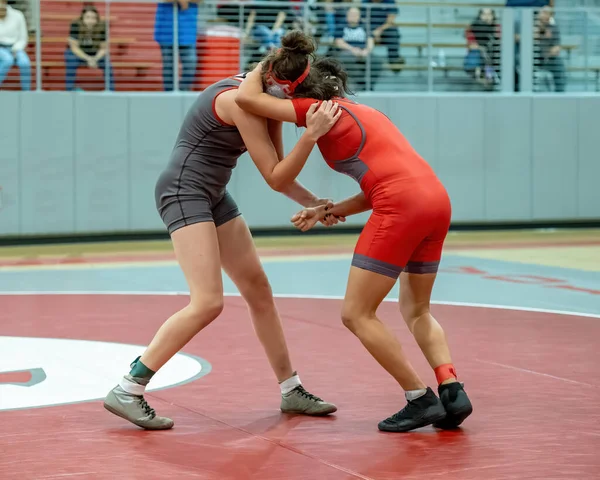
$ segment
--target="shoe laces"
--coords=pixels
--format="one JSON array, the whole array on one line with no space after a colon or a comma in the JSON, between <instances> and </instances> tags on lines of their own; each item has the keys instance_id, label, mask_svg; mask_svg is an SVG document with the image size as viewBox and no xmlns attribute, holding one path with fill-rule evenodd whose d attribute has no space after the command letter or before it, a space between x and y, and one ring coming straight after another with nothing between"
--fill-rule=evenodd
<instances>
[{"instance_id":1,"label":"shoe laces","mask_svg":"<svg viewBox=\"0 0 600 480\"><path fill-rule=\"evenodd\" d=\"M155 418L156 414L155 410L149 405L143 396L142 395L140 402L140 406L144 411L151 419Z\"/></svg>"},{"instance_id":2,"label":"shoe laces","mask_svg":"<svg viewBox=\"0 0 600 480\"><path fill-rule=\"evenodd\" d=\"M300 385L300 386L296 387L295 391L302 396L312 401L317 402L323 402L323 400L307 391Z\"/></svg>"},{"instance_id":3,"label":"shoe laces","mask_svg":"<svg viewBox=\"0 0 600 480\"><path fill-rule=\"evenodd\" d=\"M391 416L388 420L393 421L397 421L403 418L408 416L409 418L412 414L412 411L419 408L417 404L414 401L408 400L406 406L398 412Z\"/></svg>"}]
</instances>

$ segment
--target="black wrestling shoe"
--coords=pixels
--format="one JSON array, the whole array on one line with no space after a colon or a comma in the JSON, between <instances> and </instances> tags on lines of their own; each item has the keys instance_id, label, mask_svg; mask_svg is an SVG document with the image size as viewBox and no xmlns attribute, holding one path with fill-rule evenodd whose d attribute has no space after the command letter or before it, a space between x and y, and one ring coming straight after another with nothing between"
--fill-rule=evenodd
<instances>
[{"instance_id":1,"label":"black wrestling shoe","mask_svg":"<svg viewBox=\"0 0 600 480\"><path fill-rule=\"evenodd\" d=\"M446 412L442 403L437 397L433 391L428 386L426 394L415 400L408 401L406 406L396 414L380 422L378 425L379 430L389 432L407 432L411 430L423 427L443 420L446 415Z\"/></svg>"},{"instance_id":2,"label":"black wrestling shoe","mask_svg":"<svg viewBox=\"0 0 600 480\"><path fill-rule=\"evenodd\" d=\"M446 417L442 420L434 423L434 427L442 429L455 429L472 413L473 409L472 405L464 389L464 384L457 382L438 386L439 397L446 411Z\"/></svg>"}]
</instances>

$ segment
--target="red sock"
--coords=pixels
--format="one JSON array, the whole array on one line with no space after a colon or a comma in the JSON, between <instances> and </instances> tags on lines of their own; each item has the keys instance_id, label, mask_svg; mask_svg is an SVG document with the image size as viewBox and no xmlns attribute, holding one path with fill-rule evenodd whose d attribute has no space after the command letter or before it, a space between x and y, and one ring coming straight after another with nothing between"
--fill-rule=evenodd
<instances>
[{"instance_id":1,"label":"red sock","mask_svg":"<svg viewBox=\"0 0 600 480\"><path fill-rule=\"evenodd\" d=\"M438 384L438 385L451 378L457 378L456 370L452 364L446 364L436 367L434 370Z\"/></svg>"}]
</instances>

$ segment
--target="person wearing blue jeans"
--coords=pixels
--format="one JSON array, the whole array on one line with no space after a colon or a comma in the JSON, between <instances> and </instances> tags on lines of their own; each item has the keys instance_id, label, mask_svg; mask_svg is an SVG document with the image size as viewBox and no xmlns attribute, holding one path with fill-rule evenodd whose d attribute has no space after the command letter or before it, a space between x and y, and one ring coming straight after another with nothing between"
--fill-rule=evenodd
<instances>
[{"instance_id":1,"label":"person wearing blue jeans","mask_svg":"<svg viewBox=\"0 0 600 480\"><path fill-rule=\"evenodd\" d=\"M114 91L114 78L111 66L106 60L106 54L108 50L105 24L101 21L100 16L96 8L90 4L83 7L80 17L71 24L68 39L68 44L65 54L66 77L65 82L67 91L72 91L75 87L77 69L82 66L86 66L90 68L99 68L105 73L107 67L109 70L109 90Z\"/></svg>"},{"instance_id":2,"label":"person wearing blue jeans","mask_svg":"<svg viewBox=\"0 0 600 480\"><path fill-rule=\"evenodd\" d=\"M0 86L14 64L19 68L21 77L21 87L23 91L29 91L31 88L31 66L29 58L25 51L28 38L26 22L22 13L12 8L6 4L5 0L0 0Z\"/></svg>"},{"instance_id":3,"label":"person wearing blue jeans","mask_svg":"<svg viewBox=\"0 0 600 480\"><path fill-rule=\"evenodd\" d=\"M247 23L246 28L252 32L252 37L259 45L259 52L263 54L270 50L281 47L281 40L286 30L293 23L293 16L287 7L283 6L267 3L259 5L253 5L247 8L251 8Z\"/></svg>"},{"instance_id":4,"label":"person wearing blue jeans","mask_svg":"<svg viewBox=\"0 0 600 480\"><path fill-rule=\"evenodd\" d=\"M179 85L179 90L190 91L193 87L196 73L197 59L196 44L197 38L198 4L187 0L177 0L176 3L166 1L157 5L155 20L155 27L154 38L160 47L163 65L163 87L165 91L174 91L175 66L174 55L175 51L174 42L174 21L178 21L178 40L179 60L182 66L182 73ZM174 18L174 8L176 8L177 14Z\"/></svg>"},{"instance_id":5,"label":"person wearing blue jeans","mask_svg":"<svg viewBox=\"0 0 600 480\"><path fill-rule=\"evenodd\" d=\"M76 72L79 67L86 66L90 68L97 68L102 70L105 75L106 63L104 57L100 60L96 61L92 58L85 60L76 56L69 48L65 52L66 80L66 91L74 91L76 80ZM115 88L114 75L112 69L109 64L109 90L113 92Z\"/></svg>"},{"instance_id":6,"label":"person wearing blue jeans","mask_svg":"<svg viewBox=\"0 0 600 480\"><path fill-rule=\"evenodd\" d=\"M275 30L271 30L270 28L265 25L257 25L254 27L253 34L255 40L268 49L277 48L281 46L281 40L285 32L284 28L279 28Z\"/></svg>"},{"instance_id":7,"label":"person wearing blue jeans","mask_svg":"<svg viewBox=\"0 0 600 480\"><path fill-rule=\"evenodd\" d=\"M179 45L179 61L182 67L182 73L179 84L180 91L190 91L194 83L197 63L197 53L195 45ZM165 91L174 91L174 72L175 68L174 55L174 45L160 45L163 67L163 86Z\"/></svg>"}]
</instances>

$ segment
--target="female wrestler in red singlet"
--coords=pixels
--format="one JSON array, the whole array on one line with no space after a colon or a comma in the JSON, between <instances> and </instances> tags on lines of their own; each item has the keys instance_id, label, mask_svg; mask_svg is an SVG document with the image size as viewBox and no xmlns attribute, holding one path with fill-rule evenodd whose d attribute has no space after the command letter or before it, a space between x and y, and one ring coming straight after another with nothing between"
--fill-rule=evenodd
<instances>
[{"instance_id":1,"label":"female wrestler in red singlet","mask_svg":"<svg viewBox=\"0 0 600 480\"><path fill-rule=\"evenodd\" d=\"M338 62L328 59L320 59L313 63L313 70L319 70L324 79L338 78L340 98L335 98L344 112L331 130L316 142L330 168L355 178L363 192L336 204L328 213L341 218L373 209L372 213L358 240L355 250L342 311L342 322L354 333L373 356L397 381L405 391L407 404L402 410L379 423L379 430L401 432L433 424L440 428L456 428L473 410L462 384L457 381L444 331L430 312L430 298L442 252L442 247L450 225L451 207L447 192L427 162L422 159L392 122L379 111L344 98L347 75ZM235 100L241 108L254 114L276 120L292 122L302 127L306 126L306 112L316 100L303 90L301 99L291 83L273 77L268 64L261 64L245 78ZM400 276L400 312L436 375L441 402L419 377L403 353L399 342L376 316L376 310L395 284ZM292 219L295 225L305 232L326 214L307 207ZM274 98L272 90L279 86L282 98ZM271 95L263 93L265 86Z\"/></svg>"}]
</instances>

